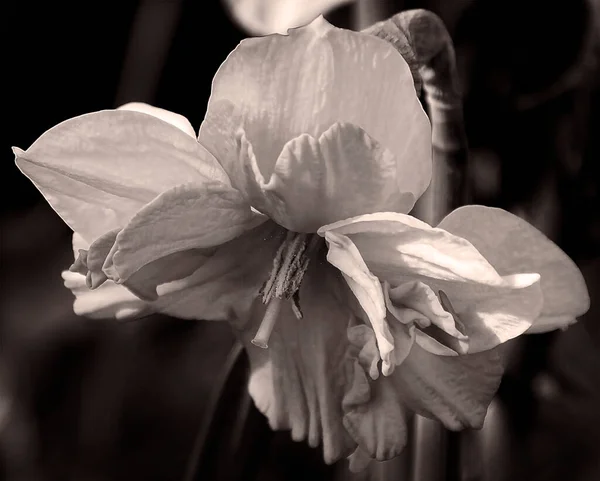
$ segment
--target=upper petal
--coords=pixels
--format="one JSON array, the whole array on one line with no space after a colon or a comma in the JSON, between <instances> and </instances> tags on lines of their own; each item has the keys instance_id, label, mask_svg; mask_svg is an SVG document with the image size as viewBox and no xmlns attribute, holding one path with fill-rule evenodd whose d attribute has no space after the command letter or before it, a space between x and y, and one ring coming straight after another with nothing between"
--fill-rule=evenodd
<instances>
[{"instance_id":1,"label":"upper petal","mask_svg":"<svg viewBox=\"0 0 600 481\"><path fill-rule=\"evenodd\" d=\"M84 115L64 121L46 132L26 151L14 148L17 166L36 186L55 210L72 229L82 235L88 242L113 229L122 227L136 212L162 192L178 184L194 181L200 183L215 181L229 184L228 177L212 155L188 134L153 115L125 110L109 110Z\"/></svg>"},{"instance_id":2,"label":"upper petal","mask_svg":"<svg viewBox=\"0 0 600 481\"><path fill-rule=\"evenodd\" d=\"M271 217L287 228L299 232L315 232L323 225L358 215L388 210L404 212L410 211L416 199L412 192L402 192L399 185L404 177L404 171L391 152L380 145L361 129L351 124L336 123L318 138L305 134L287 143L278 159L273 172L267 183L259 186L267 203L275 203L274 208L267 210Z\"/></svg>"},{"instance_id":3,"label":"upper petal","mask_svg":"<svg viewBox=\"0 0 600 481\"><path fill-rule=\"evenodd\" d=\"M131 102L118 107L118 110L127 110L134 111L151 115L171 124L178 128L192 137L196 138L196 133L193 127L187 118L179 114L141 102Z\"/></svg>"},{"instance_id":4,"label":"upper petal","mask_svg":"<svg viewBox=\"0 0 600 481\"><path fill-rule=\"evenodd\" d=\"M440 222L439 227L467 239L486 257L499 273L506 274L517 272L535 272L541 275L540 283L544 300L542 313L528 332L543 332L565 326L574 322L575 318L582 315L589 309L590 299L584 279L580 271L574 263L561 249L538 230L522 219L501 209L473 205L462 207L452 212Z\"/></svg>"},{"instance_id":5,"label":"upper petal","mask_svg":"<svg viewBox=\"0 0 600 481\"><path fill-rule=\"evenodd\" d=\"M337 122L351 123L361 128L384 147L390 150L402 167L401 191L413 193L417 199L428 185L431 177L431 131L429 122L417 97L409 67L400 54L387 42L369 35L333 27L321 17L305 27L291 30L287 36L276 35L243 40L222 65L215 76L206 118L200 129L199 139L220 160L232 154L227 142L213 137L233 138L238 128L243 127L256 155L263 176L269 177L286 142L304 134L317 138ZM218 113L224 109L229 111L228 117Z\"/></svg>"}]
</instances>

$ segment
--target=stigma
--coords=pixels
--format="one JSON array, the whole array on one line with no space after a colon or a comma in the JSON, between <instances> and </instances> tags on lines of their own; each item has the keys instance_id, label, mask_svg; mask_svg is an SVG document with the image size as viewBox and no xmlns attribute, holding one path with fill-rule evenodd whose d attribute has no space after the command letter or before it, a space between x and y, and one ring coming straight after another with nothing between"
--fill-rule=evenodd
<instances>
[{"instance_id":1,"label":"stigma","mask_svg":"<svg viewBox=\"0 0 600 481\"><path fill-rule=\"evenodd\" d=\"M251 342L258 347L268 348L268 340L274 328L284 301L290 302L292 310L298 319L302 319L303 315L300 305L299 292L303 278L308 268L311 259L322 239L316 234L295 233L290 231L280 246L273 260L273 266L269 277L262 287L259 293L262 297L262 301L267 307L260 326Z\"/></svg>"}]
</instances>

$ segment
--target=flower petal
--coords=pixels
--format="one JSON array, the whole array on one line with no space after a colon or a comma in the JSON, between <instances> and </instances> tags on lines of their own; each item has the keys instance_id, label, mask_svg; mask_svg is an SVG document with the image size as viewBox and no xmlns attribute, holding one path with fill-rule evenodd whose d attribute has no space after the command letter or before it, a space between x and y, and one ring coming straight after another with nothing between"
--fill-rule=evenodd
<instances>
[{"instance_id":1,"label":"flower petal","mask_svg":"<svg viewBox=\"0 0 600 481\"><path fill-rule=\"evenodd\" d=\"M131 102L121 106L116 110L125 110L134 111L151 115L171 124L178 128L192 137L196 139L196 133L193 127L187 118L179 114L141 102Z\"/></svg>"},{"instance_id":2,"label":"flower petal","mask_svg":"<svg viewBox=\"0 0 600 481\"><path fill-rule=\"evenodd\" d=\"M203 259L199 256L194 258L193 252L185 251L177 255L191 254L188 259L195 269L192 274L181 279L164 283L154 280L154 284L159 283L156 289L157 300L149 304L156 310L177 317L188 319L220 320L249 319L251 306L255 300L262 285L267 279L270 273L274 256L285 236L285 230L271 222L266 222L215 249L211 255ZM142 280L147 277L142 268L139 272ZM169 270L156 269L164 274L169 274Z\"/></svg>"},{"instance_id":3,"label":"flower petal","mask_svg":"<svg viewBox=\"0 0 600 481\"><path fill-rule=\"evenodd\" d=\"M118 282L125 281L143 267L159 259L192 249L205 249L215 247L229 241L265 221L266 217L253 212L238 191L227 185L215 184L186 184L177 186L160 195L137 213L118 235L110 255L103 266L112 279ZM174 265L176 258L185 263L190 260L181 257L170 257L169 264Z\"/></svg>"},{"instance_id":4,"label":"flower petal","mask_svg":"<svg viewBox=\"0 0 600 481\"><path fill-rule=\"evenodd\" d=\"M345 427L362 450L372 458L381 461L387 460L399 455L407 444L407 427L406 420L407 414L401 402L400 397L389 378L383 377L371 383L361 367L355 366L355 384L344 400L344 416L343 421ZM355 393L368 390L369 396L367 403L358 397L358 402L354 405Z\"/></svg>"},{"instance_id":5,"label":"flower petal","mask_svg":"<svg viewBox=\"0 0 600 481\"><path fill-rule=\"evenodd\" d=\"M65 121L47 131L26 151L14 148L17 166L31 180L66 223L89 242L110 230L121 227L141 208L162 192L178 184L189 182L203 183L213 181L229 184L227 176L213 156L191 137L172 125L151 115L125 110L112 110L88 114Z\"/></svg>"},{"instance_id":6,"label":"flower petal","mask_svg":"<svg viewBox=\"0 0 600 481\"><path fill-rule=\"evenodd\" d=\"M517 272L536 272L540 274L544 303L540 316L528 332L543 332L566 326L574 322L576 317L583 315L589 309L590 300L587 288L581 272L568 256L542 233L525 221L510 213L500 209L481 206L465 206L454 211L441 221L439 227L467 239L486 257L499 273L506 274Z\"/></svg>"},{"instance_id":7,"label":"flower petal","mask_svg":"<svg viewBox=\"0 0 600 481\"><path fill-rule=\"evenodd\" d=\"M250 343L266 311L262 302L257 301L250 322L243 318L237 323L238 334L244 343L250 358L253 373L250 382L249 389L258 409L266 415L272 428L280 430L290 429L294 440L305 440L314 448L321 442L325 462L331 463L348 454L356 446L342 425L342 399L349 385L353 361L346 356L348 345L345 334L353 314L342 299L335 295L337 285L347 291L337 272L326 263L311 262L300 289L300 300L304 316L301 320L296 318L289 303L284 303L270 340L268 349L259 348Z\"/></svg>"},{"instance_id":8,"label":"flower petal","mask_svg":"<svg viewBox=\"0 0 600 481\"><path fill-rule=\"evenodd\" d=\"M139 316L151 312L150 306L138 298L123 286L117 285L111 281L107 281L95 290L91 290L86 283L86 276L76 272L63 271L62 275L65 287L71 290L75 296L74 307L74 312L78 315L93 318L111 318L124 319ZM80 250L87 250L91 247L81 236L75 233L73 237L73 248L76 256Z\"/></svg>"},{"instance_id":9,"label":"flower petal","mask_svg":"<svg viewBox=\"0 0 600 481\"><path fill-rule=\"evenodd\" d=\"M493 285L502 285L503 281L501 277L485 258L466 240L451 234L442 229L437 229L408 215L387 212L359 216L324 226L318 231L320 235L331 232L347 236L354 242L368 266L386 274L381 277L394 285L400 285L395 280L398 276L417 275L444 280L475 282Z\"/></svg>"},{"instance_id":10,"label":"flower petal","mask_svg":"<svg viewBox=\"0 0 600 481\"><path fill-rule=\"evenodd\" d=\"M503 373L502 363L499 355L494 350L481 353L450 357L431 354L415 344L408 357L394 372L389 381L393 383L399 396L411 409L420 414L440 420L448 429L457 430L465 428L481 428L489 405L497 390Z\"/></svg>"},{"instance_id":11,"label":"flower petal","mask_svg":"<svg viewBox=\"0 0 600 481\"><path fill-rule=\"evenodd\" d=\"M336 28L319 17L308 26L290 31L288 36L275 35L243 40L222 65L215 76L206 118L200 129L199 140L224 164L233 164L236 160L223 160L228 156L237 156L224 139L233 137L241 126L254 149L260 170L265 177L269 177L282 150L287 142L304 134L317 138L337 122L351 123L359 127L394 155L402 173L398 178L400 192L413 193L416 200L423 192L431 180L431 131L429 122L416 95L412 76L406 61L389 43L373 36ZM214 111L230 111L228 116Z\"/></svg>"},{"instance_id":12,"label":"flower petal","mask_svg":"<svg viewBox=\"0 0 600 481\"><path fill-rule=\"evenodd\" d=\"M469 338L469 353L481 352L522 334L530 327L539 314L542 306L542 298L538 274L521 274L501 277L472 244L441 229L435 229L409 216L391 213L381 213L349 219L319 229L319 234L345 236L356 246L369 271L378 278L394 286L417 280L424 282L436 292L443 291L451 301L460 321L467 328L465 333Z\"/></svg>"},{"instance_id":13,"label":"flower petal","mask_svg":"<svg viewBox=\"0 0 600 481\"><path fill-rule=\"evenodd\" d=\"M390 151L382 147L360 128L350 124L336 123L321 135L318 139L306 134L292 140L285 145L268 182L259 186L265 196L278 204L267 210L271 217L286 228L298 232L315 232L323 225L358 215L388 210L393 211L408 212L414 204L415 198L411 192L402 193L399 188L400 179L406 175ZM279 205L282 201L285 206L281 216Z\"/></svg>"},{"instance_id":14,"label":"flower petal","mask_svg":"<svg viewBox=\"0 0 600 481\"><path fill-rule=\"evenodd\" d=\"M419 281L411 281L392 288L385 282L384 287L387 308L396 318L404 324L416 323L419 328L416 333L416 340L419 345L433 354L444 355L450 355L465 354L468 350L468 336L459 330L453 314L445 310L433 290L427 285ZM435 338L445 342L440 343Z\"/></svg>"},{"instance_id":15,"label":"flower petal","mask_svg":"<svg viewBox=\"0 0 600 481\"><path fill-rule=\"evenodd\" d=\"M69 271L63 271L62 275L65 287L71 290L75 297L73 308L76 315L98 319L115 318L119 320L137 317L152 312L151 307L123 286L118 285L109 280L96 289L92 290L86 285L86 277L81 274Z\"/></svg>"},{"instance_id":16,"label":"flower petal","mask_svg":"<svg viewBox=\"0 0 600 481\"><path fill-rule=\"evenodd\" d=\"M379 279L371 274L355 246L347 237L333 232L326 232L325 236L328 246L327 260L334 266L338 268L366 314L374 331L382 362L382 371L386 376L393 368L391 356L394 349L394 341L386 320L386 308L382 289Z\"/></svg>"}]
</instances>

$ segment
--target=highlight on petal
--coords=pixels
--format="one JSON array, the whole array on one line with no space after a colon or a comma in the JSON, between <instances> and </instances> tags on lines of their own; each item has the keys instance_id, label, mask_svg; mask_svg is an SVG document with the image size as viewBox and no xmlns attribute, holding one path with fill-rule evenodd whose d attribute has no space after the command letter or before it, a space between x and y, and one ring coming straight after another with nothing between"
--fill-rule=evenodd
<instances>
[{"instance_id":1,"label":"highlight on petal","mask_svg":"<svg viewBox=\"0 0 600 481\"><path fill-rule=\"evenodd\" d=\"M266 212L279 223L289 229L298 232L316 232L321 226L354 216L388 210L392 211L409 212L415 201L414 194L401 192L398 186L404 174L392 153L380 145L361 129L351 124L336 123L322 134L318 139L306 134L292 140L285 145L268 182L258 186L267 203ZM279 207L283 202L283 210Z\"/></svg>"},{"instance_id":2,"label":"highlight on petal","mask_svg":"<svg viewBox=\"0 0 600 481\"><path fill-rule=\"evenodd\" d=\"M127 110L134 111L151 115L171 124L188 134L192 137L196 139L196 133L193 127L187 118L179 114L141 102L132 102L119 106L117 110Z\"/></svg>"},{"instance_id":3,"label":"highlight on petal","mask_svg":"<svg viewBox=\"0 0 600 481\"><path fill-rule=\"evenodd\" d=\"M354 217L325 226L318 230L320 235L330 232L347 236L354 242L368 266L387 273L382 277L393 285L398 285L394 278L409 275L420 275L442 280L475 282L493 285L503 285L502 278L492 266L477 250L473 245L463 238L453 235L442 229L433 228L427 224L407 215L389 212L385 212Z\"/></svg>"},{"instance_id":4,"label":"highlight on petal","mask_svg":"<svg viewBox=\"0 0 600 481\"><path fill-rule=\"evenodd\" d=\"M535 272L540 274L540 284L544 300L542 312L528 332L542 332L564 327L572 323L589 309L590 299L584 279L578 267L561 249L538 230L522 219L502 209L473 205L456 209L440 222L439 227L468 240L486 257L499 273L506 274L517 272Z\"/></svg>"},{"instance_id":5,"label":"highlight on petal","mask_svg":"<svg viewBox=\"0 0 600 481\"><path fill-rule=\"evenodd\" d=\"M267 35L275 33L285 34L291 28L297 27L308 23L316 17L344 4L349 3L354 0L304 0L300 2L296 0L223 0L233 17L250 35Z\"/></svg>"},{"instance_id":6,"label":"highlight on petal","mask_svg":"<svg viewBox=\"0 0 600 481\"><path fill-rule=\"evenodd\" d=\"M319 230L319 234L345 236L357 248L359 256L373 275L394 287L417 280L426 284L437 293L443 291L448 298L459 322L469 340L468 353L475 353L490 349L525 332L539 315L543 303L538 274L530 273L501 276L469 242L440 229L435 229L409 216L391 213L380 213L371 215L361 216L325 226ZM418 342L425 340L419 334Z\"/></svg>"},{"instance_id":7,"label":"highlight on petal","mask_svg":"<svg viewBox=\"0 0 600 481\"><path fill-rule=\"evenodd\" d=\"M162 192L176 185L188 182L204 183L213 181L229 185L229 179L214 157L194 139L169 123L147 114L125 110L109 110L87 114L64 121L43 134L25 151L14 147L17 166L36 186L55 210L70 227L90 242L106 232L123 226L136 212Z\"/></svg>"},{"instance_id":8,"label":"highlight on petal","mask_svg":"<svg viewBox=\"0 0 600 481\"><path fill-rule=\"evenodd\" d=\"M370 272L353 243L347 237L331 232L326 232L325 236L328 246L327 259L331 265L338 268L366 314L375 334L379 351L382 361L382 371L385 376L394 369L391 357L394 348L394 341L386 320L386 308L382 289L379 279Z\"/></svg>"},{"instance_id":9,"label":"highlight on petal","mask_svg":"<svg viewBox=\"0 0 600 481\"><path fill-rule=\"evenodd\" d=\"M112 279L120 283L125 281L145 266L155 261L184 251L213 248L225 243L253 228L267 219L263 215L254 213L238 191L229 186L213 183L215 184L186 184L177 186L163 193L138 212L116 237L115 244L103 268ZM173 256L163 266L173 268L177 263ZM191 258L180 257L182 263L192 265ZM184 277L191 274L193 271L185 273Z\"/></svg>"},{"instance_id":10,"label":"highlight on petal","mask_svg":"<svg viewBox=\"0 0 600 481\"><path fill-rule=\"evenodd\" d=\"M234 165L238 154L228 140L242 127L252 147L260 170L265 178L269 178L284 147L289 141L305 134L317 139L335 123L348 123L359 127L395 157L399 171L397 179L400 192L410 194L417 199L429 184L431 177L431 130L429 121L416 95L412 76L406 61L388 42L369 35L336 28L320 17L307 26L292 30L285 36L276 35L243 40L221 66L214 78L206 118L200 128L199 141L225 165Z\"/></svg>"}]
</instances>

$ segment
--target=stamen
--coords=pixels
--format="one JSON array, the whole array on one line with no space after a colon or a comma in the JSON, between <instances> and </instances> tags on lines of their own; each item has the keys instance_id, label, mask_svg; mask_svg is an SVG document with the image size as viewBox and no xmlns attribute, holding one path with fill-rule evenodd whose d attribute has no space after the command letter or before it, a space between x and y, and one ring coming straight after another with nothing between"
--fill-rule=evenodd
<instances>
[{"instance_id":1,"label":"stamen","mask_svg":"<svg viewBox=\"0 0 600 481\"><path fill-rule=\"evenodd\" d=\"M267 307L263 320L255 337L251 342L258 347L267 348L267 343L280 312L283 299L289 300L292 310L297 318L301 320L303 316L299 300L299 291L302 281L307 270L313 253L319 245L320 237L316 235L289 232L279 248L275 256L270 276L259 292L262 297L262 301Z\"/></svg>"},{"instance_id":2,"label":"stamen","mask_svg":"<svg viewBox=\"0 0 600 481\"><path fill-rule=\"evenodd\" d=\"M258 347L265 349L268 347L268 341L280 312L282 300L281 298L273 298L269 303L266 310L265 315L258 330L255 335L255 336L251 341L251 343Z\"/></svg>"}]
</instances>

